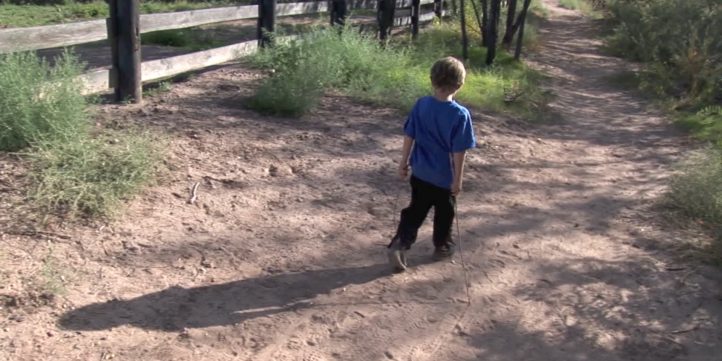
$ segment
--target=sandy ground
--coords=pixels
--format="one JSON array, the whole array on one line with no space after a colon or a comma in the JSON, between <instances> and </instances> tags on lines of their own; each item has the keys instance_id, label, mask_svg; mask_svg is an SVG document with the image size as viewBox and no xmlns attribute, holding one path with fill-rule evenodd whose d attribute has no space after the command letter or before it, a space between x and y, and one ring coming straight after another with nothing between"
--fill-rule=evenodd
<instances>
[{"instance_id":1,"label":"sandy ground","mask_svg":"<svg viewBox=\"0 0 722 361\"><path fill-rule=\"evenodd\" d=\"M484 144L469 154L467 178L459 203L460 236L472 303L468 304L460 253L453 262L431 263L430 225L425 225L410 255L411 270L393 275L385 263L385 249L399 209L408 199L408 186L393 177L404 116L393 111L361 105L341 96L327 96L318 110L298 120L260 116L242 107L242 99L251 93L259 75L238 64L203 73L148 101L144 107L110 105L99 108L99 122L120 127L137 123L166 135L169 142L168 169L157 184L132 201L123 219L108 225L56 227L44 234L23 235L11 226L0 229L0 360L234 360L315 361L338 360L621 360L715 360L722 354L720 270L682 259L672 250L679 233L666 229L655 207L673 163L688 145L661 116L633 94L611 87L605 77L628 66L599 52L590 22L547 1L552 17L542 28L544 43L532 61L554 78L548 86L559 96L552 106L560 115L558 121L539 127L474 111L477 134ZM4 155L0 164L0 223L11 225L22 222L20 185L26 172L16 158ZM200 181L198 203L187 205L188 187Z\"/></svg>"}]
</instances>

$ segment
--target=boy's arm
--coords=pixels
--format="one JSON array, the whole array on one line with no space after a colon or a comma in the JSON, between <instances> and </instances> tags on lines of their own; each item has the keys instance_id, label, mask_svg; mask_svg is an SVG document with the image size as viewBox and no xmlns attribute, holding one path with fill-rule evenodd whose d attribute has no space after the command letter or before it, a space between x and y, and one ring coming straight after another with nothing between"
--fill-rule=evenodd
<instances>
[{"instance_id":1,"label":"boy's arm","mask_svg":"<svg viewBox=\"0 0 722 361\"><path fill-rule=\"evenodd\" d=\"M461 192L464 166L465 156L466 151L453 153L453 180L451 190L451 195L456 196Z\"/></svg>"},{"instance_id":2,"label":"boy's arm","mask_svg":"<svg viewBox=\"0 0 722 361\"><path fill-rule=\"evenodd\" d=\"M414 139L405 134L402 149L402 156L399 163L398 168L398 173L401 179L404 180L408 177L409 165L409 158L410 154L414 141Z\"/></svg>"}]
</instances>

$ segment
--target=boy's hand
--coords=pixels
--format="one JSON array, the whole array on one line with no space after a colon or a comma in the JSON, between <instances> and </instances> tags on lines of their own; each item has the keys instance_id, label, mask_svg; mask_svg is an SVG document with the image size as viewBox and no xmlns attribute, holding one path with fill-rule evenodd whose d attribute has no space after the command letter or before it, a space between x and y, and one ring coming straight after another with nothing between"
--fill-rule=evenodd
<instances>
[{"instance_id":1,"label":"boy's hand","mask_svg":"<svg viewBox=\"0 0 722 361\"><path fill-rule=\"evenodd\" d=\"M462 185L460 181L454 181L452 184L451 191L451 195L455 197L460 193L462 189Z\"/></svg>"},{"instance_id":2,"label":"boy's hand","mask_svg":"<svg viewBox=\"0 0 722 361\"><path fill-rule=\"evenodd\" d=\"M409 168L408 164L400 164L398 168L398 174L401 180L405 180L408 178L409 172Z\"/></svg>"}]
</instances>

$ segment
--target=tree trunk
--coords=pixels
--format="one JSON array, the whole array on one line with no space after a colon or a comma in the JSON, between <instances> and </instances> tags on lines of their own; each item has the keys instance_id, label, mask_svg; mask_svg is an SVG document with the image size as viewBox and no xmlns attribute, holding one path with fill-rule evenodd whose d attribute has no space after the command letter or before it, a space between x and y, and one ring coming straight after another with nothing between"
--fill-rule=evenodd
<instances>
[{"instance_id":1,"label":"tree trunk","mask_svg":"<svg viewBox=\"0 0 722 361\"><path fill-rule=\"evenodd\" d=\"M488 32L489 17L488 6L488 0L479 0L482 8L482 45L487 48L489 43Z\"/></svg>"},{"instance_id":2,"label":"tree trunk","mask_svg":"<svg viewBox=\"0 0 722 361\"><path fill-rule=\"evenodd\" d=\"M517 18L513 25L511 30L510 37L512 40L514 36L519 29L521 24L522 24L522 13L520 13ZM527 5L527 1L525 0L524 0L525 2L523 6L526 8L523 15L524 15L524 21L525 21L530 5Z\"/></svg>"},{"instance_id":3,"label":"tree trunk","mask_svg":"<svg viewBox=\"0 0 722 361\"><path fill-rule=\"evenodd\" d=\"M476 20L479 27L479 32L482 37L483 38L483 35L485 31L485 29L482 22L481 15L475 0L471 0L472 8L473 8ZM482 45L483 43L483 39L482 40Z\"/></svg>"},{"instance_id":4,"label":"tree trunk","mask_svg":"<svg viewBox=\"0 0 722 361\"><path fill-rule=\"evenodd\" d=\"M465 62L468 58L468 39L466 26L465 9L465 0L460 0L461 25L462 45L462 56Z\"/></svg>"},{"instance_id":5,"label":"tree trunk","mask_svg":"<svg viewBox=\"0 0 722 361\"><path fill-rule=\"evenodd\" d=\"M514 21L516 16L517 0L509 0L508 6L508 10L506 22L506 29L504 37L502 43L506 46L511 45L513 38L513 34L512 30L514 26Z\"/></svg>"},{"instance_id":6,"label":"tree trunk","mask_svg":"<svg viewBox=\"0 0 722 361\"><path fill-rule=\"evenodd\" d=\"M500 16L501 4L501 0L491 0L491 4L489 13L488 36L488 41L486 65L492 65L494 60L496 56L496 50L498 38L498 25Z\"/></svg>"},{"instance_id":7,"label":"tree trunk","mask_svg":"<svg viewBox=\"0 0 722 361\"><path fill-rule=\"evenodd\" d=\"M523 42L523 38L524 26L528 9L530 6L531 0L525 0L523 8L518 21L520 25L518 38L517 39L517 43L515 51L515 59L518 60L520 59Z\"/></svg>"}]
</instances>

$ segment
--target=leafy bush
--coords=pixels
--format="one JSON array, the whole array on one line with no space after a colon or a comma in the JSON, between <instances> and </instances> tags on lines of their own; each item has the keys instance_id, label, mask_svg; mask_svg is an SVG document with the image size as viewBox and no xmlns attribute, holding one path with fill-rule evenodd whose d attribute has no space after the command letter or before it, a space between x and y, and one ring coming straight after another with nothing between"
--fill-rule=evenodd
<instances>
[{"instance_id":1,"label":"leafy bush","mask_svg":"<svg viewBox=\"0 0 722 361\"><path fill-rule=\"evenodd\" d=\"M37 141L58 139L64 142L80 133L84 133L88 125L87 102L81 93L81 84L76 80L80 72L80 66L74 58L67 53L57 59L56 64L51 67L47 62L40 60L34 53L16 53L7 55L0 55L0 131L0 150L9 151L17 151Z\"/></svg>"},{"instance_id":2,"label":"leafy bush","mask_svg":"<svg viewBox=\"0 0 722 361\"><path fill-rule=\"evenodd\" d=\"M722 150L722 106L708 106L697 112L690 115L686 115L682 116L678 123L701 139L710 141Z\"/></svg>"},{"instance_id":3,"label":"leafy bush","mask_svg":"<svg viewBox=\"0 0 722 361\"><path fill-rule=\"evenodd\" d=\"M682 164L681 172L672 181L668 198L671 204L682 211L686 215L693 218L703 220L713 227L722 229L722 191L722 154L722 150L714 148L696 153Z\"/></svg>"},{"instance_id":4,"label":"leafy bush","mask_svg":"<svg viewBox=\"0 0 722 361\"><path fill-rule=\"evenodd\" d=\"M404 51L381 47L377 41L369 35L365 35L349 29L340 33L333 30L316 30L299 39L264 50L254 57L255 64L273 70L275 74L264 83L249 104L254 108L262 112L293 116L299 116L315 106L326 89L335 88L344 90L363 99L372 100L402 107L413 105L414 97L424 93L424 85L404 76L407 69L414 68L408 56Z\"/></svg>"},{"instance_id":5,"label":"leafy bush","mask_svg":"<svg viewBox=\"0 0 722 361\"><path fill-rule=\"evenodd\" d=\"M317 30L298 40L261 51L253 58L256 65L273 70L273 75L264 82L248 104L253 108L266 113L293 116L299 116L314 108L326 89L335 88L359 99L407 111L412 107L417 98L430 93L429 68L439 58L450 55L460 56L461 52L457 25L435 24L432 28L422 32L415 41L401 41L382 47L375 38L347 29L340 34L335 30ZM531 118L539 114L534 109L547 100L538 86L539 75L505 54L500 54L496 66L489 68L484 67L485 50L479 46L471 46L466 85L459 94L459 100L474 105L500 111L510 111ZM508 102L507 96L509 91L515 91L519 96L514 102Z\"/></svg>"},{"instance_id":6,"label":"leafy bush","mask_svg":"<svg viewBox=\"0 0 722 361\"><path fill-rule=\"evenodd\" d=\"M32 165L33 187L29 196L44 210L58 210L69 216L107 216L115 213L120 202L133 194L152 179L158 152L149 136L143 135L120 133L113 133L92 137L86 135L70 142L56 140L37 144L29 155Z\"/></svg>"},{"instance_id":7,"label":"leafy bush","mask_svg":"<svg viewBox=\"0 0 722 361\"><path fill-rule=\"evenodd\" d=\"M82 1L76 0L0 0L0 25L15 27L20 26L34 26L97 18L106 18L109 13L109 7L105 0L87 0ZM152 13L191 10L232 4L237 5L250 4L252 1L213 0L145 0L140 3L140 13Z\"/></svg>"},{"instance_id":8,"label":"leafy bush","mask_svg":"<svg viewBox=\"0 0 722 361\"><path fill-rule=\"evenodd\" d=\"M32 53L1 55L0 63L0 150L15 151L30 147L25 154L32 164L30 177L33 181L30 197L39 207L48 211L58 210L67 215L103 216L111 214L121 200L129 196L150 179L157 156L151 141L147 136L119 133L93 135L90 131L88 115L88 103L81 93L81 85L76 80L81 70L74 57L67 53L57 59L52 67Z\"/></svg>"},{"instance_id":9,"label":"leafy bush","mask_svg":"<svg viewBox=\"0 0 722 361\"><path fill-rule=\"evenodd\" d=\"M591 14L594 9L594 5L586 0L559 0L560 6L567 9L578 10L585 14Z\"/></svg>"},{"instance_id":10,"label":"leafy bush","mask_svg":"<svg viewBox=\"0 0 722 361\"><path fill-rule=\"evenodd\" d=\"M719 102L722 95L722 36L722 8L719 4L719 0L610 0L606 2L614 29L614 34L607 43L612 51L623 56L648 63L648 71L643 74L644 78L642 82L645 90L680 100L682 105L690 106Z\"/></svg>"}]
</instances>

